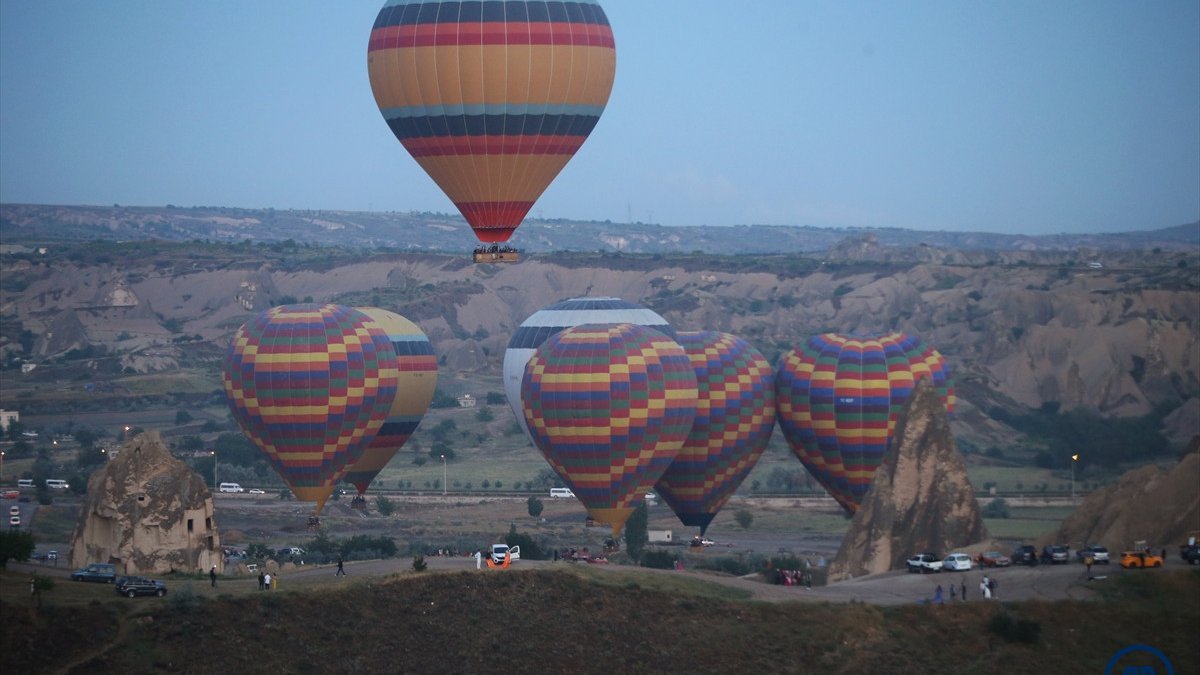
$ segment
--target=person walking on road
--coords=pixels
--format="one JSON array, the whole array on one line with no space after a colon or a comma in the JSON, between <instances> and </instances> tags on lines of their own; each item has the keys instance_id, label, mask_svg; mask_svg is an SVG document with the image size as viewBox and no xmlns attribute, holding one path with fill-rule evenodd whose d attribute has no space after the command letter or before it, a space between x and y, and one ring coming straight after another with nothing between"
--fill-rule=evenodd
<instances>
[{"instance_id":1,"label":"person walking on road","mask_svg":"<svg viewBox=\"0 0 1200 675\"><path fill-rule=\"evenodd\" d=\"M217 566L213 565L210 570L209 574L211 583L211 587L215 588L217 584L217 574L216 567Z\"/></svg>"},{"instance_id":2,"label":"person walking on road","mask_svg":"<svg viewBox=\"0 0 1200 675\"><path fill-rule=\"evenodd\" d=\"M967 586L965 580L965 575L961 581L961 597L962 601L967 601Z\"/></svg>"},{"instance_id":3,"label":"person walking on road","mask_svg":"<svg viewBox=\"0 0 1200 675\"><path fill-rule=\"evenodd\" d=\"M477 570L481 569L481 563L482 557L481 553L478 549L474 555Z\"/></svg>"},{"instance_id":4,"label":"person walking on road","mask_svg":"<svg viewBox=\"0 0 1200 675\"><path fill-rule=\"evenodd\" d=\"M344 563L343 559L340 555L337 561L337 569L334 576L346 576L346 573L344 569Z\"/></svg>"},{"instance_id":5,"label":"person walking on road","mask_svg":"<svg viewBox=\"0 0 1200 675\"><path fill-rule=\"evenodd\" d=\"M991 585L989 580L986 574L981 581L980 584L981 595L982 595L984 599L991 599Z\"/></svg>"}]
</instances>

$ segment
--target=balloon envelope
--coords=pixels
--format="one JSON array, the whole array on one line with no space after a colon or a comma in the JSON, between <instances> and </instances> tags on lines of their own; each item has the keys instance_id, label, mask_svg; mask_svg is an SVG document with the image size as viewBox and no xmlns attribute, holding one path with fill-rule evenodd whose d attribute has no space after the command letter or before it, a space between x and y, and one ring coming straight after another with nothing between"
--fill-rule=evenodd
<instances>
[{"instance_id":1,"label":"balloon envelope","mask_svg":"<svg viewBox=\"0 0 1200 675\"><path fill-rule=\"evenodd\" d=\"M702 535L720 509L740 485L766 448L775 425L774 371L767 359L745 340L727 333L709 331L687 332L680 331L676 338L687 354L696 374L698 389L695 421L686 441L654 488L685 525L699 527Z\"/></svg>"},{"instance_id":2,"label":"balloon envelope","mask_svg":"<svg viewBox=\"0 0 1200 675\"><path fill-rule=\"evenodd\" d=\"M782 356L775 376L779 424L791 448L811 474L850 514L855 512L869 488L875 470L881 465L899 415L918 379L929 376L948 412L953 412L956 397L943 355L914 337L899 333L868 337L856 337L833 334L817 335Z\"/></svg>"},{"instance_id":3,"label":"balloon envelope","mask_svg":"<svg viewBox=\"0 0 1200 675\"><path fill-rule=\"evenodd\" d=\"M615 73L615 44L607 18L595 0L486 0L482 2L389 0L378 13L368 45L368 72L376 103L395 136L458 208L482 242L506 241L544 190L576 152L595 126L609 98Z\"/></svg>"},{"instance_id":4,"label":"balloon envelope","mask_svg":"<svg viewBox=\"0 0 1200 675\"><path fill-rule=\"evenodd\" d=\"M652 487L676 455L692 426L696 401L696 377L687 356L677 343L655 330L630 324L588 324L567 329L551 337L537 350L527 365L521 392L524 410L535 444L596 521L610 524L615 537L646 490Z\"/></svg>"},{"instance_id":5,"label":"balloon envelope","mask_svg":"<svg viewBox=\"0 0 1200 675\"><path fill-rule=\"evenodd\" d=\"M550 337L567 328L589 323L600 324L628 323L650 327L671 338L675 337L675 331L662 316L643 306L616 297L581 297L560 301L535 312L522 322L511 338L505 352L502 371L505 395L520 426L529 434L521 403L521 389L526 365L538 347Z\"/></svg>"},{"instance_id":6,"label":"balloon envelope","mask_svg":"<svg viewBox=\"0 0 1200 675\"><path fill-rule=\"evenodd\" d=\"M432 344L418 326L399 314L373 307L363 307L358 309L383 329L395 352L398 377L396 393L385 421L358 460L349 465L342 479L354 485L360 495L365 493L370 483L404 445L416 429L431 403L437 380L437 363Z\"/></svg>"},{"instance_id":7,"label":"balloon envelope","mask_svg":"<svg viewBox=\"0 0 1200 675\"><path fill-rule=\"evenodd\" d=\"M360 311L338 305L281 305L262 312L237 330L227 351L223 377L224 387L234 418L300 500L316 502L318 514L347 465L358 458L386 419L397 388L396 357L385 332Z\"/></svg>"}]
</instances>

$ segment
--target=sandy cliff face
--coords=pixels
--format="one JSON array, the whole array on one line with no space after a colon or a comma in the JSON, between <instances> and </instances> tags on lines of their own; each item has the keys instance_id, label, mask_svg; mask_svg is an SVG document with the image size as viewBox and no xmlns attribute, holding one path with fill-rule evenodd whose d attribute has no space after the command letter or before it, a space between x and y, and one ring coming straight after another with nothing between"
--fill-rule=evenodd
<instances>
[{"instance_id":1,"label":"sandy cliff face","mask_svg":"<svg viewBox=\"0 0 1200 675\"><path fill-rule=\"evenodd\" d=\"M78 567L94 562L115 563L119 574L160 574L175 571L208 571L214 564L220 572L223 568L223 556L214 514L212 495L202 478L181 461L172 457L157 432L146 432L125 443L117 456L92 475L84 505L72 539L71 563Z\"/></svg>"},{"instance_id":2,"label":"sandy cliff face","mask_svg":"<svg viewBox=\"0 0 1200 675\"><path fill-rule=\"evenodd\" d=\"M966 467L951 435L947 414L928 378L919 382L898 421L892 445L882 466L875 473L871 487L855 516L830 569L830 581L883 572L901 567L909 556L926 551L942 555L987 538L977 500L967 475Z\"/></svg>"},{"instance_id":3,"label":"sandy cliff face","mask_svg":"<svg viewBox=\"0 0 1200 675\"><path fill-rule=\"evenodd\" d=\"M1155 550L1166 547L1170 556L1177 554L1176 545L1185 542L1188 536L1200 535L1200 436L1191 443L1191 450L1173 467L1166 469L1155 466L1146 466L1127 472L1115 484L1088 495L1072 515L1065 519L1057 532L1038 541L1039 547L1053 542L1074 547L1095 543L1103 544L1115 555L1130 548L1138 541L1144 541Z\"/></svg>"}]
</instances>

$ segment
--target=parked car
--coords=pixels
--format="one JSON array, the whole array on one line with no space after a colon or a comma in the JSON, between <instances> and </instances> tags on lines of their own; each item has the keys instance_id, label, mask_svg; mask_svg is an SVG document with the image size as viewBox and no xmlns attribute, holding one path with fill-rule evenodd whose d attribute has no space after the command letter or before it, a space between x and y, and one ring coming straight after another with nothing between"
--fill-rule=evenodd
<instances>
[{"instance_id":1,"label":"parked car","mask_svg":"<svg viewBox=\"0 0 1200 675\"><path fill-rule=\"evenodd\" d=\"M1120 561L1121 567L1126 569L1135 568L1152 568L1162 567L1164 563L1163 558L1149 551L1127 551L1122 554Z\"/></svg>"},{"instance_id":2,"label":"parked car","mask_svg":"<svg viewBox=\"0 0 1200 675\"><path fill-rule=\"evenodd\" d=\"M15 515L20 516L20 507L16 505L12 505L9 509L9 515L11 516Z\"/></svg>"},{"instance_id":3,"label":"parked car","mask_svg":"<svg viewBox=\"0 0 1200 675\"><path fill-rule=\"evenodd\" d=\"M1012 564L1017 565L1023 564L1033 566L1038 564L1038 556L1036 548L1031 545L1021 545L1016 548L1011 556L1011 560Z\"/></svg>"},{"instance_id":4,"label":"parked car","mask_svg":"<svg viewBox=\"0 0 1200 675\"><path fill-rule=\"evenodd\" d=\"M943 561L931 553L922 553L909 558L906 562L907 569L910 573L917 572L921 573L938 572L942 570Z\"/></svg>"},{"instance_id":5,"label":"parked car","mask_svg":"<svg viewBox=\"0 0 1200 675\"><path fill-rule=\"evenodd\" d=\"M164 582L136 576L124 576L115 582L115 590L117 594L133 598L139 595L151 595L162 597L166 594L167 590Z\"/></svg>"},{"instance_id":6,"label":"parked car","mask_svg":"<svg viewBox=\"0 0 1200 675\"><path fill-rule=\"evenodd\" d=\"M76 581L80 581L106 583L114 583L116 579L115 567L113 564L97 563L91 563L87 567L73 571L70 576L71 580Z\"/></svg>"},{"instance_id":7,"label":"parked car","mask_svg":"<svg viewBox=\"0 0 1200 675\"><path fill-rule=\"evenodd\" d=\"M697 535L690 541L690 546L695 547L704 547L713 546L716 542L706 537L702 537Z\"/></svg>"},{"instance_id":8,"label":"parked car","mask_svg":"<svg viewBox=\"0 0 1200 675\"><path fill-rule=\"evenodd\" d=\"M520 560L520 547L516 546L510 547L506 544L493 544L491 548L491 559L494 564L503 564L507 553L510 562Z\"/></svg>"},{"instance_id":9,"label":"parked car","mask_svg":"<svg viewBox=\"0 0 1200 675\"><path fill-rule=\"evenodd\" d=\"M305 555L305 550L299 547L285 547L277 550L276 553L278 557L296 557Z\"/></svg>"},{"instance_id":10,"label":"parked car","mask_svg":"<svg viewBox=\"0 0 1200 675\"><path fill-rule=\"evenodd\" d=\"M1110 555L1108 549L1101 545L1086 545L1077 551L1077 556L1080 561L1085 562L1089 556L1094 564L1109 564L1110 560Z\"/></svg>"},{"instance_id":11,"label":"parked car","mask_svg":"<svg viewBox=\"0 0 1200 675\"><path fill-rule=\"evenodd\" d=\"M1069 562L1069 551L1067 547L1062 545L1049 545L1043 548L1041 559L1042 564L1065 564Z\"/></svg>"},{"instance_id":12,"label":"parked car","mask_svg":"<svg viewBox=\"0 0 1200 675\"><path fill-rule=\"evenodd\" d=\"M997 551L989 551L981 554L979 561L981 566L988 567L1004 567L1009 566L1013 563L1011 558Z\"/></svg>"},{"instance_id":13,"label":"parked car","mask_svg":"<svg viewBox=\"0 0 1200 675\"><path fill-rule=\"evenodd\" d=\"M1181 559L1190 564L1196 564L1200 563L1200 544L1185 544L1180 546L1180 555Z\"/></svg>"},{"instance_id":14,"label":"parked car","mask_svg":"<svg viewBox=\"0 0 1200 675\"><path fill-rule=\"evenodd\" d=\"M943 560L941 569L944 571L970 571L972 568L972 562L970 556L965 553L952 553Z\"/></svg>"},{"instance_id":15,"label":"parked car","mask_svg":"<svg viewBox=\"0 0 1200 675\"><path fill-rule=\"evenodd\" d=\"M261 489L255 488L251 488L253 489L248 490L248 494L265 494L265 491Z\"/></svg>"}]
</instances>

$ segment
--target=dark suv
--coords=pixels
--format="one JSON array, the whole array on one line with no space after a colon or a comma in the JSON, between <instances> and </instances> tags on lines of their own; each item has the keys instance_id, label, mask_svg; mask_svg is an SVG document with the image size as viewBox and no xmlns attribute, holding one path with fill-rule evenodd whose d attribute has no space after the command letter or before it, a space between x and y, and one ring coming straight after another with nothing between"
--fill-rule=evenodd
<instances>
[{"instance_id":1,"label":"dark suv","mask_svg":"<svg viewBox=\"0 0 1200 675\"><path fill-rule=\"evenodd\" d=\"M1185 544L1180 546L1180 558L1190 564L1196 564L1200 563L1200 544Z\"/></svg>"},{"instance_id":2,"label":"dark suv","mask_svg":"<svg viewBox=\"0 0 1200 675\"><path fill-rule=\"evenodd\" d=\"M1043 548L1041 560L1042 564L1065 564L1069 562L1069 551L1067 547L1062 545L1049 545Z\"/></svg>"},{"instance_id":3,"label":"dark suv","mask_svg":"<svg viewBox=\"0 0 1200 675\"><path fill-rule=\"evenodd\" d=\"M142 577L132 576L124 576L117 581L115 587L115 592L120 595L124 595L131 598L140 595L154 595L162 598L166 593L166 588L163 582Z\"/></svg>"},{"instance_id":4,"label":"dark suv","mask_svg":"<svg viewBox=\"0 0 1200 675\"><path fill-rule=\"evenodd\" d=\"M105 583L114 583L116 578L115 567L113 564L101 563L93 563L84 568L76 570L69 575L72 581L83 581Z\"/></svg>"},{"instance_id":5,"label":"dark suv","mask_svg":"<svg viewBox=\"0 0 1200 675\"><path fill-rule=\"evenodd\" d=\"M1021 545L1014 550L1011 556L1013 565L1025 565L1034 566L1038 564L1038 556L1037 549L1031 545Z\"/></svg>"}]
</instances>

